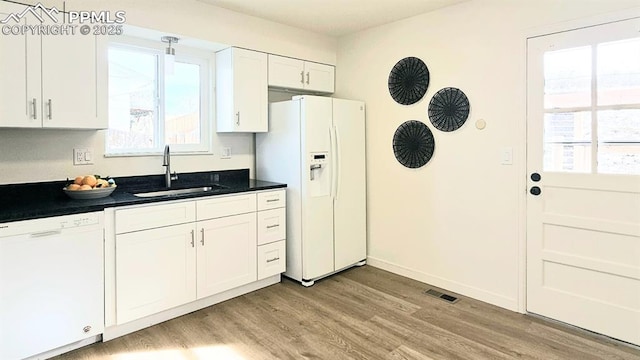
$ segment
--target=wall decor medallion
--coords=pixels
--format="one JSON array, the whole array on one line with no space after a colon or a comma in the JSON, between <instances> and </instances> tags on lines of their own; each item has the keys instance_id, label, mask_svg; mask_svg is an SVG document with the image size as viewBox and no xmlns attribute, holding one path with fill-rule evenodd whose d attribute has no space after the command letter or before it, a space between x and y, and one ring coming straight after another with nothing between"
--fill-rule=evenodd
<instances>
[{"instance_id":1,"label":"wall decor medallion","mask_svg":"<svg viewBox=\"0 0 640 360\"><path fill-rule=\"evenodd\" d=\"M451 87L440 89L432 98L428 107L428 116L432 124L438 129L442 131L449 132L456 130L464 124L468 117L470 109L470 105L467 97L460 89Z\"/></svg>"},{"instance_id":2,"label":"wall decor medallion","mask_svg":"<svg viewBox=\"0 0 640 360\"><path fill-rule=\"evenodd\" d=\"M393 148L394 154L399 163L408 168L419 168L425 165L432 157L435 149L435 140L431 131L424 123L416 120L410 120L401 124L396 130L393 139Z\"/></svg>"},{"instance_id":3,"label":"wall decor medallion","mask_svg":"<svg viewBox=\"0 0 640 360\"><path fill-rule=\"evenodd\" d=\"M390 94L397 103L404 105L410 105L416 103L424 97L428 87L430 79L429 71L426 65L421 59L414 57L406 57L397 62L390 72L388 79L388 86Z\"/></svg>"}]
</instances>

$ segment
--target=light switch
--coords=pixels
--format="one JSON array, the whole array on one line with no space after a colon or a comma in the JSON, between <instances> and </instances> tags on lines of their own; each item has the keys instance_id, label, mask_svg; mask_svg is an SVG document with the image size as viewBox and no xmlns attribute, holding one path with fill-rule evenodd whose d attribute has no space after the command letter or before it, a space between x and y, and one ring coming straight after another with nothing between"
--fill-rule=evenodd
<instances>
[{"instance_id":1,"label":"light switch","mask_svg":"<svg viewBox=\"0 0 640 360\"><path fill-rule=\"evenodd\" d=\"M231 147L222 147L221 154L221 158L226 159L232 158L231 157Z\"/></svg>"},{"instance_id":2,"label":"light switch","mask_svg":"<svg viewBox=\"0 0 640 360\"><path fill-rule=\"evenodd\" d=\"M504 165L512 165L513 163L513 148L511 147L504 147L502 148L501 157L501 164Z\"/></svg>"}]
</instances>

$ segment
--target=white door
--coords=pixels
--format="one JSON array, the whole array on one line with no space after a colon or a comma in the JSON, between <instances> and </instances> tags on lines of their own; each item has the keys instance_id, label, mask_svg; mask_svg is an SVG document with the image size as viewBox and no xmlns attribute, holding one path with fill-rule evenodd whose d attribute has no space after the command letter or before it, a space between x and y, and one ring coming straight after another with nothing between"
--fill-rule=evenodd
<instances>
[{"instance_id":1,"label":"white door","mask_svg":"<svg viewBox=\"0 0 640 360\"><path fill-rule=\"evenodd\" d=\"M236 105L235 110L235 131L246 132L265 132L269 129L267 125L268 109L267 55L264 53L244 49L234 48L233 51L234 101Z\"/></svg>"},{"instance_id":2,"label":"white door","mask_svg":"<svg viewBox=\"0 0 640 360\"><path fill-rule=\"evenodd\" d=\"M527 311L548 317L632 343L640 344L640 32L640 18L528 39L528 70L527 121L528 133L527 160L529 193L527 203Z\"/></svg>"},{"instance_id":3,"label":"white door","mask_svg":"<svg viewBox=\"0 0 640 360\"><path fill-rule=\"evenodd\" d=\"M47 35L42 35L42 99L43 127L72 128L96 128L98 122L97 105L97 66L96 35L81 35L77 29L75 34ZM57 24L62 24L62 15Z\"/></svg>"},{"instance_id":4,"label":"white door","mask_svg":"<svg viewBox=\"0 0 640 360\"><path fill-rule=\"evenodd\" d=\"M290 89L300 89L304 88L304 63L302 60L269 54L268 57L268 86L287 88Z\"/></svg>"},{"instance_id":5,"label":"white door","mask_svg":"<svg viewBox=\"0 0 640 360\"><path fill-rule=\"evenodd\" d=\"M116 282L117 304L117 323L121 324L166 310L192 301L196 299L195 277L196 265L195 230L192 224L178 225L117 235L116 240Z\"/></svg>"},{"instance_id":6,"label":"white door","mask_svg":"<svg viewBox=\"0 0 640 360\"><path fill-rule=\"evenodd\" d=\"M42 127L41 117L40 70L41 57L40 52L40 35L9 35L1 34L0 40L0 85L0 126L15 127ZM0 20L4 20L11 14L18 14L25 10L25 6L17 4L0 1ZM34 16L29 15L21 18L19 24L10 19L6 26L23 26L40 24Z\"/></svg>"},{"instance_id":7,"label":"white door","mask_svg":"<svg viewBox=\"0 0 640 360\"><path fill-rule=\"evenodd\" d=\"M311 280L330 273L334 271L333 206L333 173L334 155L331 150L334 139L332 135L332 99L327 97L311 96L304 96L300 101L302 118L301 123L302 145L301 180L302 188L301 192L302 202L302 280Z\"/></svg>"},{"instance_id":8,"label":"white door","mask_svg":"<svg viewBox=\"0 0 640 360\"><path fill-rule=\"evenodd\" d=\"M366 258L366 200L365 139L365 116L364 103L357 101L338 99L333 99L333 113L335 145L334 154L336 174L334 186L334 243L335 265L336 270L352 265Z\"/></svg>"},{"instance_id":9,"label":"white door","mask_svg":"<svg viewBox=\"0 0 640 360\"><path fill-rule=\"evenodd\" d=\"M335 72L335 67L330 65L310 62L305 62L304 65L305 70L304 87L306 90L332 93L334 92Z\"/></svg>"},{"instance_id":10,"label":"white door","mask_svg":"<svg viewBox=\"0 0 640 360\"><path fill-rule=\"evenodd\" d=\"M256 212L197 222L198 231L197 244L197 298L202 298L222 292L257 280L257 227Z\"/></svg>"}]
</instances>

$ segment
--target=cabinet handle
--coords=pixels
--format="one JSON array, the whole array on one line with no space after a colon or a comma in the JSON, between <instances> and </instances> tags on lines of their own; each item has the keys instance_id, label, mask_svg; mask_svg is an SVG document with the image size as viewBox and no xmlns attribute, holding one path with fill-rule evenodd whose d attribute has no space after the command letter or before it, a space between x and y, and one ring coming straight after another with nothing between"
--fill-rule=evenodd
<instances>
[{"instance_id":1,"label":"cabinet handle","mask_svg":"<svg viewBox=\"0 0 640 360\"><path fill-rule=\"evenodd\" d=\"M32 107L33 113L32 117L33 119L37 119L37 109L36 104L37 106L36 98L33 98L32 101Z\"/></svg>"},{"instance_id":2,"label":"cabinet handle","mask_svg":"<svg viewBox=\"0 0 640 360\"><path fill-rule=\"evenodd\" d=\"M276 224L267 226L265 227L268 229L279 227L279 224Z\"/></svg>"},{"instance_id":3,"label":"cabinet handle","mask_svg":"<svg viewBox=\"0 0 640 360\"><path fill-rule=\"evenodd\" d=\"M89 333L92 329L92 327L90 326L86 326L83 328L83 332L85 333Z\"/></svg>"},{"instance_id":4,"label":"cabinet handle","mask_svg":"<svg viewBox=\"0 0 640 360\"><path fill-rule=\"evenodd\" d=\"M192 248L195 247L195 230L191 230L191 244Z\"/></svg>"},{"instance_id":5,"label":"cabinet handle","mask_svg":"<svg viewBox=\"0 0 640 360\"><path fill-rule=\"evenodd\" d=\"M280 259L279 257L275 257L277 258L267 259L266 262L268 263L276 261Z\"/></svg>"},{"instance_id":6,"label":"cabinet handle","mask_svg":"<svg viewBox=\"0 0 640 360\"><path fill-rule=\"evenodd\" d=\"M301 83L304 84L304 71L301 71L300 76L301 74Z\"/></svg>"},{"instance_id":7,"label":"cabinet handle","mask_svg":"<svg viewBox=\"0 0 640 360\"><path fill-rule=\"evenodd\" d=\"M201 243L204 247L205 243L205 231L203 227L201 230Z\"/></svg>"},{"instance_id":8,"label":"cabinet handle","mask_svg":"<svg viewBox=\"0 0 640 360\"><path fill-rule=\"evenodd\" d=\"M236 114L236 125L239 126L240 126L240 114L239 110Z\"/></svg>"},{"instance_id":9,"label":"cabinet handle","mask_svg":"<svg viewBox=\"0 0 640 360\"><path fill-rule=\"evenodd\" d=\"M310 81L310 74L311 73L307 72L306 77L306 84L309 85Z\"/></svg>"},{"instance_id":10,"label":"cabinet handle","mask_svg":"<svg viewBox=\"0 0 640 360\"><path fill-rule=\"evenodd\" d=\"M265 201L269 203L270 202L275 202L279 201L278 197L277 199L268 199Z\"/></svg>"},{"instance_id":11,"label":"cabinet handle","mask_svg":"<svg viewBox=\"0 0 640 360\"><path fill-rule=\"evenodd\" d=\"M50 99L49 98L47 103L48 107L48 119L51 120L52 118L52 100Z\"/></svg>"}]
</instances>

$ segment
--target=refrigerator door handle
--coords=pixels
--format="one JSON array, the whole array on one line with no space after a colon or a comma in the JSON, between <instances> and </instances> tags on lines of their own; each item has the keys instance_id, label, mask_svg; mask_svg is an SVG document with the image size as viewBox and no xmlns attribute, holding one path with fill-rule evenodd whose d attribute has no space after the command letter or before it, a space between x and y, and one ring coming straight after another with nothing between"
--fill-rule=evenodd
<instances>
[{"instance_id":1,"label":"refrigerator door handle","mask_svg":"<svg viewBox=\"0 0 640 360\"><path fill-rule=\"evenodd\" d=\"M338 155L337 153L338 149L337 140L337 135L336 130L334 125L329 128L330 134L330 142L332 158L331 161L331 197L335 200L337 197L337 190L338 168Z\"/></svg>"},{"instance_id":2,"label":"refrigerator door handle","mask_svg":"<svg viewBox=\"0 0 640 360\"><path fill-rule=\"evenodd\" d=\"M335 166L333 175L334 177L335 195L333 199L338 200L339 191L340 187L340 176L339 172L340 168L340 139L338 130L337 126L333 126L335 148L334 153L334 158Z\"/></svg>"}]
</instances>

